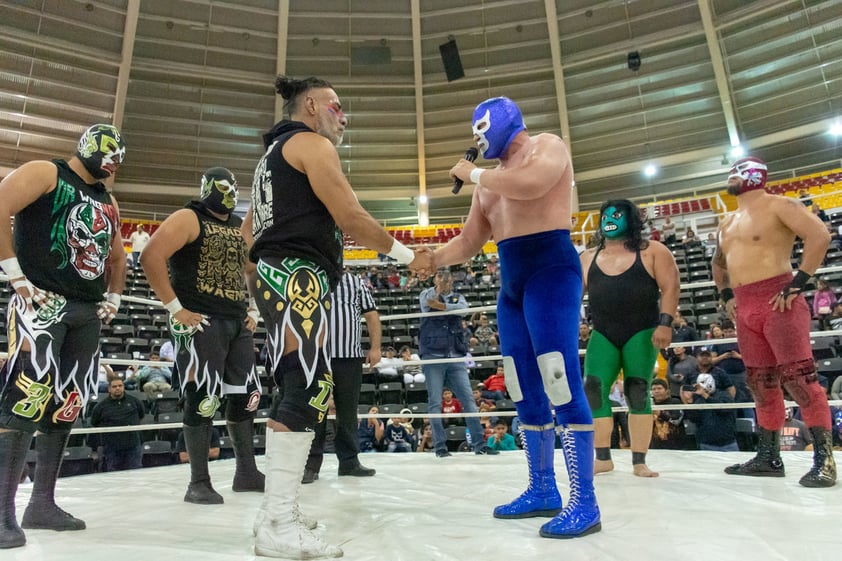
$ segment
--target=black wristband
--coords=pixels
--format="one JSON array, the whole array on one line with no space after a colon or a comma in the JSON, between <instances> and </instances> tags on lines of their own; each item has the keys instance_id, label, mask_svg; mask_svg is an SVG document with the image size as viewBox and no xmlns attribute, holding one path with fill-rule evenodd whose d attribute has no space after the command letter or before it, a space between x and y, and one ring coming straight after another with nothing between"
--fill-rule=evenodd
<instances>
[{"instance_id":1,"label":"black wristband","mask_svg":"<svg viewBox=\"0 0 842 561\"><path fill-rule=\"evenodd\" d=\"M658 324L660 326L672 327L673 322L674 320L673 316L667 313L660 313Z\"/></svg>"},{"instance_id":2,"label":"black wristband","mask_svg":"<svg viewBox=\"0 0 842 561\"><path fill-rule=\"evenodd\" d=\"M805 286L810 281L811 275L799 269L793 279L789 287L791 289L796 289L799 293L803 291ZM792 293L792 290L789 291Z\"/></svg>"},{"instance_id":3,"label":"black wristband","mask_svg":"<svg viewBox=\"0 0 842 561\"><path fill-rule=\"evenodd\" d=\"M720 297L725 305L729 301L734 298L734 294L733 290L729 287L725 287L720 290Z\"/></svg>"},{"instance_id":4,"label":"black wristband","mask_svg":"<svg viewBox=\"0 0 842 561\"><path fill-rule=\"evenodd\" d=\"M811 275L799 269L795 275L791 283L779 293L781 297L786 298L793 295L797 295L803 292L804 288L811 277Z\"/></svg>"}]
</instances>

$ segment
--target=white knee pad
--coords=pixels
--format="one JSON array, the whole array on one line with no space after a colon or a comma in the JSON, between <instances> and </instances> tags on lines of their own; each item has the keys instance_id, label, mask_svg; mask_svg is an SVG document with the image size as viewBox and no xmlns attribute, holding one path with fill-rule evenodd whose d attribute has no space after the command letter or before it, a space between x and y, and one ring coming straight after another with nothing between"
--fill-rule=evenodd
<instances>
[{"instance_id":1,"label":"white knee pad","mask_svg":"<svg viewBox=\"0 0 842 561\"><path fill-rule=\"evenodd\" d=\"M519 402L523 400L523 395L520 386L515 363L511 356L503 356L504 378L509 395L514 402Z\"/></svg>"},{"instance_id":2,"label":"white knee pad","mask_svg":"<svg viewBox=\"0 0 842 561\"><path fill-rule=\"evenodd\" d=\"M543 354L537 357L538 367L542 377L545 391L551 402L555 406L563 405L568 403L572 400L572 396L569 385L566 372L563 355L558 351Z\"/></svg>"}]
</instances>

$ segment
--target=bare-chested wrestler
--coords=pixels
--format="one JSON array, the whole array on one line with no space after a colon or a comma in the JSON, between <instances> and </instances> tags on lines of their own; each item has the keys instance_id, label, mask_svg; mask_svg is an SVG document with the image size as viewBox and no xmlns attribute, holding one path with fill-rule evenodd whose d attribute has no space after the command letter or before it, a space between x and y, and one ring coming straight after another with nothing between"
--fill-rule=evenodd
<instances>
[{"instance_id":1,"label":"bare-chested wrestler","mask_svg":"<svg viewBox=\"0 0 842 561\"><path fill-rule=\"evenodd\" d=\"M483 101L473 114L473 135L484 158L501 160L495 169L483 170L462 159L450 170L450 176L477 184L463 232L433 254L437 266L463 263L478 252L490 237L498 243L502 286L498 301L499 330L506 385L516 406L524 434L530 482L526 491L512 502L495 508L495 518L555 517L541 527L540 535L553 538L573 538L601 530L600 515L593 487L593 422L582 384L578 354L578 315L582 283L581 266L569 233L573 171L568 149L559 137L551 134L528 135L518 106L505 96ZM564 509L555 481L553 455L556 432L560 435L570 480L570 498ZM554 422L550 402L556 411Z\"/></svg>"},{"instance_id":2,"label":"bare-chested wrestler","mask_svg":"<svg viewBox=\"0 0 842 561\"><path fill-rule=\"evenodd\" d=\"M809 487L830 487L836 483L836 468L832 452L831 417L825 392L818 383L809 336L811 312L801 292L824 258L830 237L825 225L796 199L772 195L766 192L767 166L759 158L749 157L735 162L728 178L728 192L737 196L738 210L721 222L718 235L719 245L713 259L714 279L730 316L736 320L738 342L747 370L747 381L756 401L759 439L757 456L747 462L727 467L725 473L737 475L783 477L785 472L779 453L780 448L779 433L785 422L783 387L801 408L802 417L814 439L814 463L812 469L800 479L800 484ZM803 253L799 268L793 277L790 259L796 236L803 241Z\"/></svg>"}]
</instances>

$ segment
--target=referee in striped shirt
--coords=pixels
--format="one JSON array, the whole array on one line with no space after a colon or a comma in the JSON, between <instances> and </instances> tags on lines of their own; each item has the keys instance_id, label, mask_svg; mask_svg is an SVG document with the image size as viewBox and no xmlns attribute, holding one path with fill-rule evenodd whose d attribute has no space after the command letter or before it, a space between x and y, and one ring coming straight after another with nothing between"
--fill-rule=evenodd
<instances>
[{"instance_id":1,"label":"referee in striped shirt","mask_svg":"<svg viewBox=\"0 0 842 561\"><path fill-rule=\"evenodd\" d=\"M366 358L372 367L381 360L381 322L371 293L358 276L353 274L346 267L340 280L332 295L330 325L331 368L334 382L333 396L336 412L335 452L339 461L338 476L374 476L375 469L363 467L359 461L358 420L357 416L363 363ZM327 417L318 425L301 483L311 483L317 479L323 458ZM365 318L370 339L370 349L366 354L361 347L361 318Z\"/></svg>"}]
</instances>

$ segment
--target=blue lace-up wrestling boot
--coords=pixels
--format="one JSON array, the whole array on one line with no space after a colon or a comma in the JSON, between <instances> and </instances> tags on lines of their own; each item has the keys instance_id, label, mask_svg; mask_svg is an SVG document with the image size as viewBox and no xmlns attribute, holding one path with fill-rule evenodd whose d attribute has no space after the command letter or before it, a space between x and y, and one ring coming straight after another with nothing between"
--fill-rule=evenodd
<instances>
[{"instance_id":1,"label":"blue lace-up wrestling boot","mask_svg":"<svg viewBox=\"0 0 842 561\"><path fill-rule=\"evenodd\" d=\"M587 430L575 430L569 427L558 426L570 484L570 496L567 504L559 514L540 528L541 537L565 539L584 536L601 530L600 512L596 500L593 484L594 433L592 426L587 426Z\"/></svg>"},{"instance_id":2,"label":"blue lace-up wrestling boot","mask_svg":"<svg viewBox=\"0 0 842 561\"><path fill-rule=\"evenodd\" d=\"M552 517L559 513L562 507L562 500L557 487L553 465L554 453L555 432L551 424L548 429L537 426L524 427L522 424L524 439L524 445L529 471L529 485L525 492L508 504L499 506L494 509L494 517L504 519L514 519L534 517Z\"/></svg>"}]
</instances>

